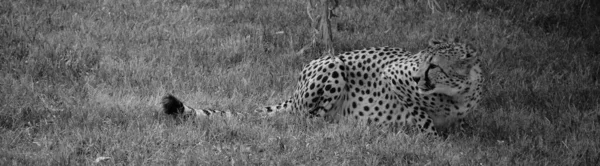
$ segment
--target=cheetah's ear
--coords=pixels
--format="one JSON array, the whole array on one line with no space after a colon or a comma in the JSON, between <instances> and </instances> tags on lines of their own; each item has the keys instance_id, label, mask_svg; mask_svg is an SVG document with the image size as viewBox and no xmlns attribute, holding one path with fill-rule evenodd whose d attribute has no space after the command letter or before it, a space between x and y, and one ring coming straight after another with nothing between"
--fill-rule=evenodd
<instances>
[{"instance_id":1,"label":"cheetah's ear","mask_svg":"<svg viewBox=\"0 0 600 166\"><path fill-rule=\"evenodd\" d=\"M476 47L472 45L467 43L466 45L465 43L465 47L467 48L465 55L462 56L463 59L475 59L472 57L477 57L479 55L479 51Z\"/></svg>"},{"instance_id":2,"label":"cheetah's ear","mask_svg":"<svg viewBox=\"0 0 600 166\"><path fill-rule=\"evenodd\" d=\"M430 40L429 41L429 46L434 47L439 46L439 45L447 42L447 40L446 39L442 39L434 38Z\"/></svg>"}]
</instances>

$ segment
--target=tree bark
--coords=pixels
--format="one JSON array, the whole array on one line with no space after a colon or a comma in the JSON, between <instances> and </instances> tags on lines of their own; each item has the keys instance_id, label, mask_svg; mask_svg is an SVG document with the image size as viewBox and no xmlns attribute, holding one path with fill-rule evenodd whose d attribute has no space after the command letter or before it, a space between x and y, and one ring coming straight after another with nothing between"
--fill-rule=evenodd
<instances>
[{"instance_id":1,"label":"tree bark","mask_svg":"<svg viewBox=\"0 0 600 166\"><path fill-rule=\"evenodd\" d=\"M332 38L331 25L330 21L331 15L330 7L331 7L330 0L321 0L321 8L320 13L322 20L321 18L320 29L320 36L322 44L325 46L325 51L328 53L333 53L333 43Z\"/></svg>"},{"instance_id":2,"label":"tree bark","mask_svg":"<svg viewBox=\"0 0 600 166\"><path fill-rule=\"evenodd\" d=\"M317 48L324 48L324 53L334 54L333 43L333 37L331 25L332 10L339 4L339 0L307 0L307 14L311 22L311 28L313 37L311 43L305 46L296 53L299 54L304 54L308 50L313 49L313 47L317 46Z\"/></svg>"}]
</instances>

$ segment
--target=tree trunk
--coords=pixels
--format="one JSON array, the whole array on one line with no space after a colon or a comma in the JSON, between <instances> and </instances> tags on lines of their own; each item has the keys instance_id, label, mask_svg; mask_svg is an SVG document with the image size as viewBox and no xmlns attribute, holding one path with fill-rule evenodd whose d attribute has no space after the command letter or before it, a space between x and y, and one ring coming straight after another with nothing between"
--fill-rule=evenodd
<instances>
[{"instance_id":1,"label":"tree trunk","mask_svg":"<svg viewBox=\"0 0 600 166\"><path fill-rule=\"evenodd\" d=\"M317 49L324 48L324 53L334 54L332 33L330 20L332 16L332 10L336 8L339 4L339 0L307 0L307 14L311 22L312 37L312 42L301 49L296 54L304 54L308 50L314 49L315 45Z\"/></svg>"},{"instance_id":2,"label":"tree trunk","mask_svg":"<svg viewBox=\"0 0 600 166\"><path fill-rule=\"evenodd\" d=\"M321 32L320 35L321 41L322 43L325 47L325 51L332 54L333 52L333 45L331 27L330 19L331 17L331 13L330 9L331 3L330 5L330 0L321 0L321 7L320 14L322 19L321 19L319 31Z\"/></svg>"}]
</instances>

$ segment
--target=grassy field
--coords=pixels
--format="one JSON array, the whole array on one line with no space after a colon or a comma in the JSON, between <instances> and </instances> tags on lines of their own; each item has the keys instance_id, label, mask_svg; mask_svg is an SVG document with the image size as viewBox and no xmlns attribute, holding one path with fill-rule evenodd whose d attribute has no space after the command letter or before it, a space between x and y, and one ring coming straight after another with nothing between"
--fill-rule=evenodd
<instances>
[{"instance_id":1,"label":"grassy field","mask_svg":"<svg viewBox=\"0 0 600 166\"><path fill-rule=\"evenodd\" d=\"M316 49L301 56L295 53L311 41L311 32L304 2L295 0L103 0L9 0L0 2L0 159L2 165L311 165L600 165L600 12L600 3L588 0L550 0L530 1L508 0L440 0L434 12L425 1L343 1L334 13L340 17L333 18L335 47L337 52L374 46L404 47L412 51L422 49L430 38L445 35L458 36L481 48L487 80L485 97L478 111L469 116L468 121L475 129L465 132L451 133L447 139L427 139L419 134L394 133L373 127L342 123L331 124L319 119L306 119L285 115L269 118L178 120L160 113L160 98L170 92L193 106L238 111L247 111L282 101L290 95L302 65L321 56ZM96 163L98 157L110 157Z\"/></svg>"}]
</instances>

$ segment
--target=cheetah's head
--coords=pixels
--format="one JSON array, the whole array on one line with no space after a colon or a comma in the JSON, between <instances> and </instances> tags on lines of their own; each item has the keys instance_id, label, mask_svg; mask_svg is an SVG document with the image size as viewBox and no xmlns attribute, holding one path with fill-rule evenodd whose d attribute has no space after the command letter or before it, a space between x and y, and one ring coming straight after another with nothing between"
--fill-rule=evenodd
<instances>
[{"instance_id":1,"label":"cheetah's head","mask_svg":"<svg viewBox=\"0 0 600 166\"><path fill-rule=\"evenodd\" d=\"M432 39L429 43L429 47L418 54L419 60L417 72L412 75L413 79L418 85L419 93L427 95L434 93L442 93L450 96L454 96L463 90L460 85L469 82L473 77L474 72L471 72L474 66L479 63L478 56L478 51L472 46L468 44L460 42L457 39L447 40Z\"/></svg>"}]
</instances>

